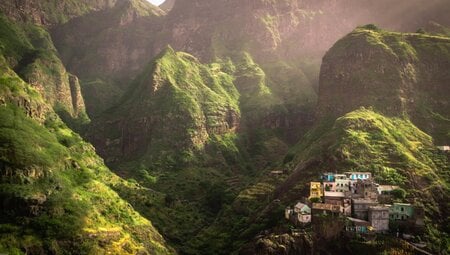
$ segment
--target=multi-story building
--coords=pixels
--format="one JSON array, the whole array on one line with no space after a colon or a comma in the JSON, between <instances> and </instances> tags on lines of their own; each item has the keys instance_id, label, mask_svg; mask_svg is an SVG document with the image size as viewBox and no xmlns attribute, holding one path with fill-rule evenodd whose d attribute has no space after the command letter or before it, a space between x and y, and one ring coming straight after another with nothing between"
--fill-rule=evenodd
<instances>
[{"instance_id":1,"label":"multi-story building","mask_svg":"<svg viewBox=\"0 0 450 255\"><path fill-rule=\"evenodd\" d=\"M412 217L413 217L414 213L414 208L411 204L403 203L394 203L390 208L389 213L391 221L392 220L407 220Z\"/></svg>"},{"instance_id":2,"label":"multi-story building","mask_svg":"<svg viewBox=\"0 0 450 255\"><path fill-rule=\"evenodd\" d=\"M355 184L354 183L355 193L359 195L366 199L377 200L378 196L378 192L376 183L374 183L372 179L367 179L365 180L357 180Z\"/></svg>"},{"instance_id":3,"label":"multi-story building","mask_svg":"<svg viewBox=\"0 0 450 255\"><path fill-rule=\"evenodd\" d=\"M325 191L324 194L324 200L325 204L329 204L342 206L341 207L341 211L344 215L348 216L351 215L351 202L350 198L348 198L344 192L329 192Z\"/></svg>"},{"instance_id":4,"label":"multi-story building","mask_svg":"<svg viewBox=\"0 0 450 255\"><path fill-rule=\"evenodd\" d=\"M335 180L335 173L327 172L329 173L323 173L321 178L323 182L334 182Z\"/></svg>"},{"instance_id":5,"label":"multi-story building","mask_svg":"<svg viewBox=\"0 0 450 255\"><path fill-rule=\"evenodd\" d=\"M371 228L370 222L364 220L348 217L346 219L346 224L345 229L347 232L359 234L365 234L369 232Z\"/></svg>"},{"instance_id":6,"label":"multi-story building","mask_svg":"<svg viewBox=\"0 0 450 255\"><path fill-rule=\"evenodd\" d=\"M378 205L378 202L374 200L368 199L352 199L352 213L353 217L359 219L368 221L366 220L368 220L369 208L369 207Z\"/></svg>"},{"instance_id":7,"label":"multi-story building","mask_svg":"<svg viewBox=\"0 0 450 255\"><path fill-rule=\"evenodd\" d=\"M346 192L350 190L350 181L345 174L339 174L335 175L335 180L336 192Z\"/></svg>"},{"instance_id":8,"label":"multi-story building","mask_svg":"<svg viewBox=\"0 0 450 255\"><path fill-rule=\"evenodd\" d=\"M345 172L345 175L351 180L363 180L370 179L372 178L372 174L369 172Z\"/></svg>"},{"instance_id":9,"label":"multi-story building","mask_svg":"<svg viewBox=\"0 0 450 255\"><path fill-rule=\"evenodd\" d=\"M323 187L325 192L335 192L336 190L336 182L332 181L334 182L325 181L327 182L324 181L323 183Z\"/></svg>"},{"instance_id":10,"label":"multi-story building","mask_svg":"<svg viewBox=\"0 0 450 255\"><path fill-rule=\"evenodd\" d=\"M383 205L379 205L377 206L373 206L369 207L368 214L368 219L372 226L376 232L385 232L389 230L389 207Z\"/></svg>"},{"instance_id":11,"label":"multi-story building","mask_svg":"<svg viewBox=\"0 0 450 255\"><path fill-rule=\"evenodd\" d=\"M311 208L305 204L299 202L299 203L296 204L294 208L294 214L296 214L297 218L296 220L298 224L307 224L311 222Z\"/></svg>"},{"instance_id":12,"label":"multi-story building","mask_svg":"<svg viewBox=\"0 0 450 255\"><path fill-rule=\"evenodd\" d=\"M323 191L322 184L319 182L311 182L310 185L310 194L309 199L314 198L321 198L323 195Z\"/></svg>"}]
</instances>

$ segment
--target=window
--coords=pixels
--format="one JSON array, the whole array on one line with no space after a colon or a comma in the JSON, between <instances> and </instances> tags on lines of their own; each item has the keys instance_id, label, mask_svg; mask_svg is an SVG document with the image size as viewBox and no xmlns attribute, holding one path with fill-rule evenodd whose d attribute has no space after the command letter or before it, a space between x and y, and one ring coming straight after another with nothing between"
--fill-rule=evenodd
<instances>
[{"instance_id":1,"label":"window","mask_svg":"<svg viewBox=\"0 0 450 255\"><path fill-rule=\"evenodd\" d=\"M401 209L402 213L404 210L404 208L402 206Z\"/></svg>"}]
</instances>

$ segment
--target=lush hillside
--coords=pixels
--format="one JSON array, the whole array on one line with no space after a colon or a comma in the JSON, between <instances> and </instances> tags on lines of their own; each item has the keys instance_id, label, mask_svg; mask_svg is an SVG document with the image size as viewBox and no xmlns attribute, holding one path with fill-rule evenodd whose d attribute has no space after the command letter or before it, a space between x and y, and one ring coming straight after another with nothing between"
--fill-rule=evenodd
<instances>
[{"instance_id":1,"label":"lush hillside","mask_svg":"<svg viewBox=\"0 0 450 255\"><path fill-rule=\"evenodd\" d=\"M89 120L86 114L84 102L77 77L67 72L59 58L48 33L41 27L27 23L14 23L4 16L0 14L0 51L11 68L23 79L32 85L58 113L68 121L72 123L85 123Z\"/></svg>"},{"instance_id":2,"label":"lush hillside","mask_svg":"<svg viewBox=\"0 0 450 255\"><path fill-rule=\"evenodd\" d=\"M0 4L0 8L3 12L5 14L13 19L13 20L23 22L46 26L54 26L58 24L64 23L71 19L93 11L97 11L109 8L117 2L124 2L121 0L81 0L77 1L71 0L51 1L53 0L31 1L4 0Z\"/></svg>"},{"instance_id":3,"label":"lush hillside","mask_svg":"<svg viewBox=\"0 0 450 255\"><path fill-rule=\"evenodd\" d=\"M164 239L152 225L150 221L139 214L117 192L124 196L130 193L148 193L147 201L157 200L160 195L123 180L112 173L104 164L102 159L97 156L93 147L66 126L55 112L57 111L68 120L84 113L81 96L78 88L74 89L76 77L67 74L57 55L45 30L32 24L14 23L1 16L0 95L0 171L1 175L0 196L2 203L0 226L0 251L12 254L97 254L101 253L124 254L149 253L154 254L168 254L175 253L165 243Z\"/></svg>"},{"instance_id":4,"label":"lush hillside","mask_svg":"<svg viewBox=\"0 0 450 255\"><path fill-rule=\"evenodd\" d=\"M63 61L70 71L75 73L80 77L89 114L96 117L120 98L130 82L156 54L154 47L154 41L161 36L160 27L161 20L159 18L163 13L163 11L144 0L134 0L132 1L120 1L110 8L101 11L93 12L71 20L63 25L57 26L52 29L52 37Z\"/></svg>"},{"instance_id":5,"label":"lush hillside","mask_svg":"<svg viewBox=\"0 0 450 255\"><path fill-rule=\"evenodd\" d=\"M450 110L448 96L450 50L448 0L436 0L426 5L420 0L342 0L222 1L200 0L167 1L159 8L143 0L51 0L35 1L7 0L0 3L0 166L0 253L23 254L281 254L310 253L314 250L326 254L361 254L362 249L369 254L413 253L397 240L388 238L371 243L334 239L321 244L313 234L294 238L283 220L283 209L307 195L309 182L325 171L365 170L373 173L379 183L400 185L407 193L398 201L414 203L425 208L426 226L421 236L431 252L449 254L449 158L434 146L449 143ZM414 33L386 32L372 25L360 27L335 43L355 27L367 23L375 23L399 30L418 31ZM80 132L95 148L77 134L73 130Z\"/></svg>"},{"instance_id":6,"label":"lush hillside","mask_svg":"<svg viewBox=\"0 0 450 255\"><path fill-rule=\"evenodd\" d=\"M369 109L362 108L347 114L334 121L325 122L312 129L290 153L283 168L289 169L288 174L282 177L275 177L267 171L238 195L232 204L224 209L213 224L201 232L189 243L199 251L213 251L218 254L227 254L234 250L242 248L243 244L258 235L258 238L252 241L254 246L245 246L242 253L251 254L247 249L254 247L261 249L258 254L270 254L270 250L284 252L284 247L293 254L297 252L307 252L312 248L326 252L333 250L338 254L344 252L350 254L358 254L358 249L346 242L336 246L331 240L328 244L314 242L314 238L300 239L288 235L278 236L289 231L284 224L283 211L284 207L310 195L307 183L318 178L319 174L331 170L341 172L353 170L373 172L379 183L399 185L407 191L404 202L413 202L426 209L426 230L423 238L429 242L431 250L447 252L449 224L448 220L449 178L449 170L448 158L434 147L431 137L422 132L407 119L386 117ZM380 252L388 252L398 246L394 245L390 247L365 247ZM261 235L265 230L275 235Z\"/></svg>"},{"instance_id":7,"label":"lush hillside","mask_svg":"<svg viewBox=\"0 0 450 255\"><path fill-rule=\"evenodd\" d=\"M94 148L67 127L59 118L44 102L37 91L20 79L6 64L2 57L1 72L1 92L2 106L0 106L1 130L0 134L1 146L0 153L1 179L0 190L3 208L1 214L0 251L5 252L34 254L51 253L62 253L66 252L96 254L100 252L108 252L124 254L133 254L144 251L161 254L171 253L160 234L154 229L150 222L139 214L112 189L133 189L138 193L140 188L124 181L110 172L104 165L102 160L95 154Z\"/></svg>"},{"instance_id":8,"label":"lush hillside","mask_svg":"<svg viewBox=\"0 0 450 255\"><path fill-rule=\"evenodd\" d=\"M372 106L388 115L395 116L407 115L419 127L434 137L437 144L448 144L450 140L448 130L450 113L449 101L447 97L450 81L449 66L450 38L443 36L436 36L422 33L406 34L383 31L371 25L357 29L336 43L324 57L321 69L318 112L318 119L328 116L336 117L362 106Z\"/></svg>"}]
</instances>

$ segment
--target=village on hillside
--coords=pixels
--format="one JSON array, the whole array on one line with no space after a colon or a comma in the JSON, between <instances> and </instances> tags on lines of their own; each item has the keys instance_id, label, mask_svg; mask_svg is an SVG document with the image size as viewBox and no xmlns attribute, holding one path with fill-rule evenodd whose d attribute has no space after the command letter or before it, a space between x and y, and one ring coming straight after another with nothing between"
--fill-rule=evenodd
<instances>
[{"instance_id":1,"label":"village on hillside","mask_svg":"<svg viewBox=\"0 0 450 255\"><path fill-rule=\"evenodd\" d=\"M329 173L322 173L320 181L310 182L310 192L309 197L291 207L285 208L285 218L291 222L297 229L303 229L312 226L313 232L319 225L326 228L328 223L330 228L340 222L340 231L351 238L356 236L368 239L372 238L378 234L385 234L390 233L398 237L409 239L424 228L424 211L421 207L408 203L403 203L404 191L400 187L391 185L378 185L370 172L347 172L343 174Z\"/></svg>"}]
</instances>

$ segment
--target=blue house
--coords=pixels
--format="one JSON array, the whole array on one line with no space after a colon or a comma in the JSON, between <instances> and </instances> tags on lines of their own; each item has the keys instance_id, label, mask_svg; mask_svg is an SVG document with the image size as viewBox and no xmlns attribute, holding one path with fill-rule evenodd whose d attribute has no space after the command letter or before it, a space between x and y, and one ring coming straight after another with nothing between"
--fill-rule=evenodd
<instances>
[{"instance_id":1,"label":"blue house","mask_svg":"<svg viewBox=\"0 0 450 255\"><path fill-rule=\"evenodd\" d=\"M322 180L326 182L334 182L335 180L335 174L330 172L326 173L323 173L322 176Z\"/></svg>"}]
</instances>

